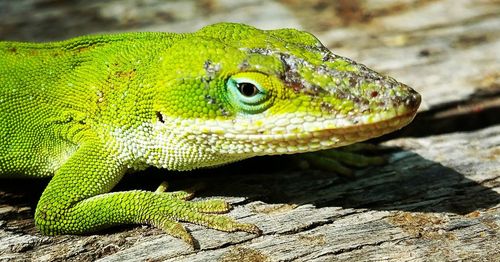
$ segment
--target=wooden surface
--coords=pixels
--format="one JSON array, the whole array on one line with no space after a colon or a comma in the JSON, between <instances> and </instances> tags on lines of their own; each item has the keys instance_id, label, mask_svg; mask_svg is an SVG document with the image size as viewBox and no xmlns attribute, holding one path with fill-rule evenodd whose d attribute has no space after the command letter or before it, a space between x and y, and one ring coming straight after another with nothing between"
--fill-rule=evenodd
<instances>
[{"instance_id":1,"label":"wooden surface","mask_svg":"<svg viewBox=\"0 0 500 262\"><path fill-rule=\"evenodd\" d=\"M206 187L195 200L222 196L236 205L230 215L241 221L255 223L265 232L259 237L244 233L224 233L193 225L187 225L199 243L200 249L193 250L181 241L148 226L134 226L114 228L94 235L45 237L35 230L33 220L34 207L47 181L21 180L0 180L0 261L126 261L328 261L343 260L366 261L443 261L448 260L499 261L500 252L500 50L500 0L413 0L395 1L381 0L351 1L293 0L271 1L248 0L242 1L213 0L193 1L77 1L71 4L55 0L0 1L0 40L53 40L89 33L109 31L192 31L205 24L221 21L232 21L250 23L264 28L297 27L313 32L336 53L350 57L412 86L424 96L421 112L410 126L396 133L374 141L388 148L380 152L390 157L387 165L360 170L350 179L314 169L302 170L293 165L296 161L281 157L257 158L221 168L187 173L178 173L152 169L137 175L128 175L116 190L138 189L153 189L166 178L174 188L185 188L201 181Z\"/></svg>"}]
</instances>

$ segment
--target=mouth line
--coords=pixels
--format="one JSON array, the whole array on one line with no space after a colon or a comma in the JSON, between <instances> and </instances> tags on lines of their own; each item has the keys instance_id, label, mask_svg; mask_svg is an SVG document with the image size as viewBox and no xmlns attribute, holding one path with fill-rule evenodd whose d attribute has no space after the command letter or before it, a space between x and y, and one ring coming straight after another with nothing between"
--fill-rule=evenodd
<instances>
[{"instance_id":1,"label":"mouth line","mask_svg":"<svg viewBox=\"0 0 500 262\"><path fill-rule=\"evenodd\" d=\"M301 141L305 142L313 140L328 140L335 137L343 137L343 141L338 141L339 144L349 144L377 137L391 132L401 128L409 124L416 114L416 110L412 110L385 120L378 121L374 123L362 124L344 127L334 128L328 128L311 131L290 132L270 134L244 134L226 133L222 136L234 140L243 140L275 142L297 141Z\"/></svg>"},{"instance_id":2,"label":"mouth line","mask_svg":"<svg viewBox=\"0 0 500 262\"><path fill-rule=\"evenodd\" d=\"M357 125L345 127L319 130L317 131L320 132L325 131L331 134L337 134L335 133L344 134L348 134L355 133L360 131L369 130L372 128L375 128L375 130L386 129L394 130L396 128L401 128L409 124L416 114L417 110L412 110L400 115L395 116L391 118L372 123L368 123ZM402 124L400 123L405 122Z\"/></svg>"},{"instance_id":3,"label":"mouth line","mask_svg":"<svg viewBox=\"0 0 500 262\"><path fill-rule=\"evenodd\" d=\"M401 128L410 123L415 115L416 109L388 119L369 124L365 124L348 127L314 130L316 131L303 131L294 133L272 134L241 134L227 133L218 135L221 141L231 141L235 146L223 150L219 149L218 153L236 154L245 155L268 155L291 154L330 149L340 147L378 137Z\"/></svg>"}]
</instances>

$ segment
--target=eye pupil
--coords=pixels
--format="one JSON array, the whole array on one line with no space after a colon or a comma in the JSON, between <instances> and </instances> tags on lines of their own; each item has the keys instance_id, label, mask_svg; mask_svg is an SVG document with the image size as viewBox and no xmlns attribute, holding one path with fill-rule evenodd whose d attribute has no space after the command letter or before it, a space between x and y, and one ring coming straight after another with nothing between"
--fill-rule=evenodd
<instances>
[{"instance_id":1,"label":"eye pupil","mask_svg":"<svg viewBox=\"0 0 500 262\"><path fill-rule=\"evenodd\" d=\"M238 89L241 94L247 97L251 97L254 96L259 93L259 89L253 84L251 83L239 83L238 85Z\"/></svg>"}]
</instances>

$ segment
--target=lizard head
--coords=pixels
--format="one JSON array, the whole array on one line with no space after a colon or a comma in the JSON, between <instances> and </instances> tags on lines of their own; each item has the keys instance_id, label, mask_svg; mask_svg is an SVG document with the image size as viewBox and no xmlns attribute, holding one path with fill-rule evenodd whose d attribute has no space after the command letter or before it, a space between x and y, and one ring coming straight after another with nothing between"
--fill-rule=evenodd
<instances>
[{"instance_id":1,"label":"lizard head","mask_svg":"<svg viewBox=\"0 0 500 262\"><path fill-rule=\"evenodd\" d=\"M158 132L167 132L171 151L196 153L195 161L208 159L204 166L219 164L253 156L305 152L337 147L373 138L398 129L411 122L420 103L420 95L407 86L351 60L334 54L326 48L311 34L293 29L261 30L241 24L222 23L206 27L195 33L187 34L169 48L162 61L162 68L170 73L161 82L162 86L156 107L159 120L157 124Z\"/></svg>"}]
</instances>

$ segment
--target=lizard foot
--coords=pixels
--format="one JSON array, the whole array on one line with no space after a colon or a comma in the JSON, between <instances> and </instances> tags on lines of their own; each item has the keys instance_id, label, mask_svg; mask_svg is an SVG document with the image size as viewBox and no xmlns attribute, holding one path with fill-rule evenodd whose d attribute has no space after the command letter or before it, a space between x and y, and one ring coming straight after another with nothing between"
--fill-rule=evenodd
<instances>
[{"instance_id":1,"label":"lizard foot","mask_svg":"<svg viewBox=\"0 0 500 262\"><path fill-rule=\"evenodd\" d=\"M184 200L190 200L194 198L196 192L204 188L206 186L202 183L198 183L193 186L184 190L177 191L168 193L171 197ZM162 193L167 191L168 187L169 186L167 181L163 181L158 187L155 192L156 193Z\"/></svg>"},{"instance_id":2,"label":"lizard foot","mask_svg":"<svg viewBox=\"0 0 500 262\"><path fill-rule=\"evenodd\" d=\"M231 205L222 199L213 199L201 201L186 201L194 197L194 192L203 187L203 184L198 184L185 191L165 192L168 186L167 182L163 182L158 188L155 193L167 198L176 203L174 205L176 210L172 214L171 210L165 210L168 214L164 216L161 215L162 211L159 212L159 217L152 219L151 224L165 231L166 233L183 240L195 248L198 245L191 235L180 222L188 222L208 227L217 230L229 232L242 231L259 235L261 234L261 230L253 224L239 223L228 217L217 214L228 213L231 209Z\"/></svg>"},{"instance_id":3,"label":"lizard foot","mask_svg":"<svg viewBox=\"0 0 500 262\"><path fill-rule=\"evenodd\" d=\"M381 149L379 146L368 144L359 143L357 144L351 145L336 149L326 150L297 155L296 157L300 158L300 166L305 169L310 168L315 168L336 173L343 176L352 177L356 168L364 168L370 166L377 166L387 163L387 159L382 156L373 156L365 155L366 152L373 151L377 151Z\"/></svg>"},{"instance_id":4,"label":"lizard foot","mask_svg":"<svg viewBox=\"0 0 500 262\"><path fill-rule=\"evenodd\" d=\"M259 235L263 232L258 227L252 224L239 223L228 217L220 215L207 214L193 210L186 209L177 214L181 217L177 217L178 221L167 217L164 217L156 222L152 222L151 224L161 229L166 233L170 235L181 239L187 243L195 249L196 249L198 244L192 236L187 230L179 221L187 222L202 225L213 229L228 232L242 231Z\"/></svg>"}]
</instances>

